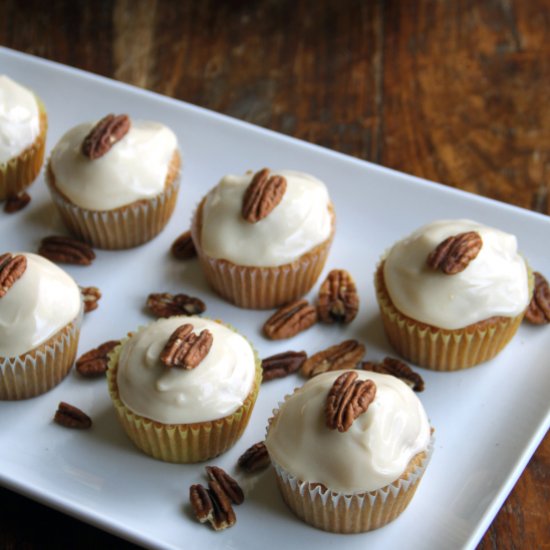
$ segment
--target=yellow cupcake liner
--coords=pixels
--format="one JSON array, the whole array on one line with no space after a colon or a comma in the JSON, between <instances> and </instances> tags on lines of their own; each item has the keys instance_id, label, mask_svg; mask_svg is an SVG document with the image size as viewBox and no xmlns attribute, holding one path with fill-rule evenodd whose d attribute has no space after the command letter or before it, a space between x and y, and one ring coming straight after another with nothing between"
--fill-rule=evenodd
<instances>
[{"instance_id":1,"label":"yellow cupcake liner","mask_svg":"<svg viewBox=\"0 0 550 550\"><path fill-rule=\"evenodd\" d=\"M35 141L18 156L4 163L0 163L0 201L16 196L22 192L33 183L38 176L43 163L48 123L47 115L43 104L37 97L40 119L40 131Z\"/></svg>"},{"instance_id":2,"label":"yellow cupcake liner","mask_svg":"<svg viewBox=\"0 0 550 550\"><path fill-rule=\"evenodd\" d=\"M230 415L216 420L187 424L164 424L139 415L130 410L120 399L117 383L118 358L124 341L110 354L107 375L109 392L119 421L134 445L144 453L156 459L176 463L193 463L205 461L223 453L233 446L241 436L249 422L260 387L262 377L261 362L254 348L255 364L255 377L252 389L239 409Z\"/></svg>"},{"instance_id":3,"label":"yellow cupcake liner","mask_svg":"<svg viewBox=\"0 0 550 550\"><path fill-rule=\"evenodd\" d=\"M210 286L223 298L239 307L251 309L271 309L293 301L301 297L311 289L320 275L327 259L334 235L334 213L331 208L333 226L329 238L293 262L279 266L269 267L241 266L224 259L217 259L209 256L202 250L200 235L202 224L202 209L205 199L203 199L196 210L193 218L191 230L194 244L197 251L202 270Z\"/></svg>"}]
</instances>

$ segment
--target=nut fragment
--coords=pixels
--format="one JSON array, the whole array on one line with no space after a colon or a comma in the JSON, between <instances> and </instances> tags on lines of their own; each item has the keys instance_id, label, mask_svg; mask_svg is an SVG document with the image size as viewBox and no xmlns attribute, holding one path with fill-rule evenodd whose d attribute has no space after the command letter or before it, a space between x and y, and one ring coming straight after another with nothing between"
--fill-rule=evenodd
<instances>
[{"instance_id":1,"label":"nut fragment","mask_svg":"<svg viewBox=\"0 0 550 550\"><path fill-rule=\"evenodd\" d=\"M242 204L242 215L245 220L250 223L256 223L270 214L273 209L280 203L286 190L287 184L286 180L283 176L274 175L270 176L270 170L265 168L255 173L244 194Z\"/></svg>"},{"instance_id":2,"label":"nut fragment","mask_svg":"<svg viewBox=\"0 0 550 550\"><path fill-rule=\"evenodd\" d=\"M264 324L263 329L265 336L273 340L289 338L313 326L317 321L317 313L316 308L311 305L305 300L298 300L282 307L273 314Z\"/></svg>"},{"instance_id":3,"label":"nut fragment","mask_svg":"<svg viewBox=\"0 0 550 550\"><path fill-rule=\"evenodd\" d=\"M449 237L440 243L429 255L427 259L427 265L435 270L439 270L448 275L456 274L464 270L468 265L478 254L482 246L482 240L479 234L473 231L469 231Z\"/></svg>"},{"instance_id":4,"label":"nut fragment","mask_svg":"<svg viewBox=\"0 0 550 550\"><path fill-rule=\"evenodd\" d=\"M206 472L210 481L216 481L220 485L224 492L230 499L233 504L240 505L244 500L244 494L237 481L221 468L216 466L206 466Z\"/></svg>"},{"instance_id":5,"label":"nut fragment","mask_svg":"<svg viewBox=\"0 0 550 550\"><path fill-rule=\"evenodd\" d=\"M356 371L350 371L342 374L335 380L329 392L325 406L325 416L327 428L336 429L340 432L345 432L350 428L353 422L358 416L366 411L376 395L376 384L371 380L357 380L358 375Z\"/></svg>"},{"instance_id":6,"label":"nut fragment","mask_svg":"<svg viewBox=\"0 0 550 550\"><path fill-rule=\"evenodd\" d=\"M359 308L359 300L355 284L351 276L346 270L338 269L330 272L320 288L318 298L317 308L320 321L326 323L332 323L336 322L347 323L351 322L356 316Z\"/></svg>"},{"instance_id":7,"label":"nut fragment","mask_svg":"<svg viewBox=\"0 0 550 550\"><path fill-rule=\"evenodd\" d=\"M354 369L359 361L362 359L365 353L365 346L361 344L356 340L350 339L334 345L311 356L302 364L301 373L307 377L313 377L322 373L335 370Z\"/></svg>"},{"instance_id":8,"label":"nut fragment","mask_svg":"<svg viewBox=\"0 0 550 550\"><path fill-rule=\"evenodd\" d=\"M113 145L122 139L130 129L130 118L126 115L117 115L109 114L100 120L92 129L84 139L82 145L81 150L82 154L91 160L95 160L103 156L111 149Z\"/></svg>"},{"instance_id":9,"label":"nut fragment","mask_svg":"<svg viewBox=\"0 0 550 550\"><path fill-rule=\"evenodd\" d=\"M4 207L4 212L11 214L19 211L26 207L30 203L31 199L30 195L26 192L23 191L22 193L8 197L5 202Z\"/></svg>"},{"instance_id":10,"label":"nut fragment","mask_svg":"<svg viewBox=\"0 0 550 550\"><path fill-rule=\"evenodd\" d=\"M157 293L153 293L148 296L146 303L147 306L155 316L164 318L179 315L197 315L203 313L206 309L204 302L197 298L183 294Z\"/></svg>"},{"instance_id":11,"label":"nut fragment","mask_svg":"<svg viewBox=\"0 0 550 550\"><path fill-rule=\"evenodd\" d=\"M171 335L161 353L160 360L166 367L179 368L189 370L197 367L206 356L210 350L213 340L211 332L207 329L202 330L198 336L193 331L193 325L187 323L178 327Z\"/></svg>"},{"instance_id":12,"label":"nut fragment","mask_svg":"<svg viewBox=\"0 0 550 550\"><path fill-rule=\"evenodd\" d=\"M257 443L256 443L246 450L238 459L238 467L249 473L257 472L268 467L271 462L265 443L262 441Z\"/></svg>"},{"instance_id":13,"label":"nut fragment","mask_svg":"<svg viewBox=\"0 0 550 550\"><path fill-rule=\"evenodd\" d=\"M120 344L120 340L112 340L104 343L97 347L85 353L78 358L75 364L77 372L84 377L89 378L99 377L106 372L108 364L108 355L116 346Z\"/></svg>"},{"instance_id":14,"label":"nut fragment","mask_svg":"<svg viewBox=\"0 0 550 550\"><path fill-rule=\"evenodd\" d=\"M263 359L261 364L263 373L262 382L284 377L289 375L299 370L303 363L306 359L307 355L305 351L301 351L297 352L293 351L286 351Z\"/></svg>"},{"instance_id":15,"label":"nut fragment","mask_svg":"<svg viewBox=\"0 0 550 550\"><path fill-rule=\"evenodd\" d=\"M90 417L80 409L65 402L60 402L57 410L54 416L54 421L58 424L65 427L75 429L87 429L91 427L92 421Z\"/></svg>"},{"instance_id":16,"label":"nut fragment","mask_svg":"<svg viewBox=\"0 0 550 550\"><path fill-rule=\"evenodd\" d=\"M208 521L212 522L214 515L214 507L208 490L201 484L195 484L190 487L190 502L196 517L202 524Z\"/></svg>"},{"instance_id":17,"label":"nut fragment","mask_svg":"<svg viewBox=\"0 0 550 550\"><path fill-rule=\"evenodd\" d=\"M0 298L2 298L19 278L24 274L27 266L27 258L20 254L13 256L10 252L0 255Z\"/></svg>"},{"instance_id":18,"label":"nut fragment","mask_svg":"<svg viewBox=\"0 0 550 550\"><path fill-rule=\"evenodd\" d=\"M410 368L406 363L398 359L390 357L385 357L382 362L379 363L367 361L361 363L360 366L361 369L379 373L392 375L400 379L409 385L413 391L420 392L424 391L424 382L421 376Z\"/></svg>"},{"instance_id":19,"label":"nut fragment","mask_svg":"<svg viewBox=\"0 0 550 550\"><path fill-rule=\"evenodd\" d=\"M88 313L98 308L98 302L102 295L100 291L97 287L80 287L81 294L83 298L84 309L84 313Z\"/></svg>"},{"instance_id":20,"label":"nut fragment","mask_svg":"<svg viewBox=\"0 0 550 550\"><path fill-rule=\"evenodd\" d=\"M175 240L171 246L171 253L174 258L181 260L185 260L193 258L197 255L197 252L192 239L190 230L186 231L177 238Z\"/></svg>"},{"instance_id":21,"label":"nut fragment","mask_svg":"<svg viewBox=\"0 0 550 550\"><path fill-rule=\"evenodd\" d=\"M525 314L525 319L532 324L545 324L550 322L550 287L548 282L542 274L538 272L534 272L534 292L530 303Z\"/></svg>"},{"instance_id":22,"label":"nut fragment","mask_svg":"<svg viewBox=\"0 0 550 550\"><path fill-rule=\"evenodd\" d=\"M49 236L42 239L38 252L42 256L54 262L81 265L90 265L96 256L91 246L85 243L71 237L61 236Z\"/></svg>"}]
</instances>

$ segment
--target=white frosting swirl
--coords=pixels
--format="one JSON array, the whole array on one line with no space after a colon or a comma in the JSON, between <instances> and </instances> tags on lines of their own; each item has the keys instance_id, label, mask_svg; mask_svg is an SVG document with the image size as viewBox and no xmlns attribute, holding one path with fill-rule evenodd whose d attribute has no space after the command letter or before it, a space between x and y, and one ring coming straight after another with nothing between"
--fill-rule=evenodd
<instances>
[{"instance_id":1,"label":"white frosting swirl","mask_svg":"<svg viewBox=\"0 0 550 550\"><path fill-rule=\"evenodd\" d=\"M425 225L392 247L384 263L384 278L387 290L395 307L404 314L414 319L440 328L454 330L496 316L514 317L522 312L529 304L528 271L524 259L518 254L516 236L467 220L442 220ZM426 265L426 259L431 251L447 237L468 231L476 231L482 238L482 247L478 254L463 271L453 275L447 275Z\"/></svg>"},{"instance_id":2,"label":"white frosting swirl","mask_svg":"<svg viewBox=\"0 0 550 550\"><path fill-rule=\"evenodd\" d=\"M325 185L318 179L308 174L285 170L271 172L287 179L286 191L281 201L268 216L254 224L246 222L241 215L243 195L253 176L251 172L241 176L228 175L222 179L216 187L209 192L203 205L202 216L201 246L206 254L212 258L225 259L239 265L265 267L282 265L293 261L327 239L331 233L332 221L329 209L330 199Z\"/></svg>"},{"instance_id":3,"label":"white frosting swirl","mask_svg":"<svg viewBox=\"0 0 550 550\"><path fill-rule=\"evenodd\" d=\"M358 377L363 380L372 379L377 387L375 398L366 411L357 418L346 433L326 427L325 412L326 398L334 381L344 371L333 371L314 377L285 400L269 426L265 444L272 459L289 473L302 481L322 484L330 490L346 494L375 490L385 486L397 479L405 470L409 462L416 454L427 450L430 438L430 426L424 409L418 398L406 384L392 376L357 370Z\"/></svg>"},{"instance_id":4,"label":"white frosting swirl","mask_svg":"<svg viewBox=\"0 0 550 550\"><path fill-rule=\"evenodd\" d=\"M68 199L76 205L89 210L111 210L144 199L150 199L164 190L170 164L177 147L176 135L168 127L156 122L131 120L130 131L104 155L98 159L90 160L81 153L82 142L96 123L86 123L78 125L67 132L56 145L51 154L50 165L55 177L55 185Z\"/></svg>"},{"instance_id":5,"label":"white frosting swirl","mask_svg":"<svg viewBox=\"0 0 550 550\"><path fill-rule=\"evenodd\" d=\"M78 317L81 307L81 292L75 281L63 270L48 260L35 254L14 252L13 255L21 254L27 257L27 266L25 271L0 300L0 357L14 357L30 351L41 344Z\"/></svg>"},{"instance_id":6,"label":"white frosting swirl","mask_svg":"<svg viewBox=\"0 0 550 550\"><path fill-rule=\"evenodd\" d=\"M22 153L25 149L33 144L40 132L40 120L38 103L33 93L4 75L0 75L0 163L4 163Z\"/></svg>"},{"instance_id":7,"label":"white frosting swirl","mask_svg":"<svg viewBox=\"0 0 550 550\"><path fill-rule=\"evenodd\" d=\"M193 423L218 419L230 415L240 407L252 389L255 375L255 357L251 346L244 337L220 323L198 317L172 317L167 319L162 319L141 329L123 344L118 361L117 382L121 400L130 409L137 414L165 424ZM213 341L210 351L196 368L189 370L164 367L159 358L163 348L176 328L187 323L192 324L196 334L206 328L212 333Z\"/></svg>"}]
</instances>

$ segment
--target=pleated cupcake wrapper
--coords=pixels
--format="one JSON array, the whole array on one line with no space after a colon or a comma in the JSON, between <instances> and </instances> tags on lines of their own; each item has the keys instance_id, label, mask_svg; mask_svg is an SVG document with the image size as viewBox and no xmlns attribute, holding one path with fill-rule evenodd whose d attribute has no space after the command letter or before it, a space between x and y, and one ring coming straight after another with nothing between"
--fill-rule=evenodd
<instances>
[{"instance_id":1,"label":"pleated cupcake wrapper","mask_svg":"<svg viewBox=\"0 0 550 550\"><path fill-rule=\"evenodd\" d=\"M76 319L55 334L48 340L30 352L14 357L0 358L0 400L16 400L30 398L45 393L57 385L64 379L71 369L77 352L82 314L81 312Z\"/></svg>"},{"instance_id":2,"label":"pleated cupcake wrapper","mask_svg":"<svg viewBox=\"0 0 550 550\"><path fill-rule=\"evenodd\" d=\"M272 460L276 472L278 485L284 500L292 511L300 518L310 525L323 530L338 533L355 533L364 532L379 528L393 520L403 512L411 500L431 458L434 440L433 435L427 448L417 466L389 485L374 491L352 494L348 494L332 491L321 485L299 480Z\"/></svg>"},{"instance_id":3,"label":"pleated cupcake wrapper","mask_svg":"<svg viewBox=\"0 0 550 550\"><path fill-rule=\"evenodd\" d=\"M46 178L54 202L66 226L73 235L95 247L105 249L122 249L134 247L144 243L152 239L161 232L168 222L175 208L180 183L178 178L169 184L165 191L150 199L144 199L131 204L113 210L99 211L88 210L75 205L65 199L56 189L50 169L48 169Z\"/></svg>"},{"instance_id":4,"label":"pleated cupcake wrapper","mask_svg":"<svg viewBox=\"0 0 550 550\"><path fill-rule=\"evenodd\" d=\"M201 266L207 280L213 289L222 297L228 301L240 307L252 309L270 309L293 301L301 297L311 289L321 273L329 253L334 234L334 226L328 239L308 252L292 263L271 267L240 266L227 260L212 258L205 254L200 245L200 233L202 225L202 209L204 202L204 198L196 210L192 224L192 233Z\"/></svg>"},{"instance_id":5,"label":"pleated cupcake wrapper","mask_svg":"<svg viewBox=\"0 0 550 550\"><path fill-rule=\"evenodd\" d=\"M34 143L23 151L20 155L4 163L0 163L0 202L10 197L16 196L22 192L35 181L40 171L44 158L45 147L47 128L47 117L44 106L41 101L37 99L39 107L40 119L40 131Z\"/></svg>"},{"instance_id":6,"label":"pleated cupcake wrapper","mask_svg":"<svg viewBox=\"0 0 550 550\"><path fill-rule=\"evenodd\" d=\"M192 463L204 461L222 454L235 444L244 431L249 421L260 387L262 375L261 362L255 350L254 354L256 367L253 387L242 406L232 414L220 419L189 424L163 424L136 414L127 407L120 398L116 379L119 354L124 341L111 353L107 375L109 391L120 423L133 443L142 451L148 455L160 460L177 463Z\"/></svg>"},{"instance_id":7,"label":"pleated cupcake wrapper","mask_svg":"<svg viewBox=\"0 0 550 550\"><path fill-rule=\"evenodd\" d=\"M392 303L383 281L382 263L380 263L375 276L376 293L385 332L390 343L402 357L420 366L437 371L455 371L471 367L492 359L505 347L515 334L523 318L524 313L512 318L499 317L468 326L463 329L451 330L440 329L423 324L401 314ZM530 272L530 285L532 277Z\"/></svg>"}]
</instances>

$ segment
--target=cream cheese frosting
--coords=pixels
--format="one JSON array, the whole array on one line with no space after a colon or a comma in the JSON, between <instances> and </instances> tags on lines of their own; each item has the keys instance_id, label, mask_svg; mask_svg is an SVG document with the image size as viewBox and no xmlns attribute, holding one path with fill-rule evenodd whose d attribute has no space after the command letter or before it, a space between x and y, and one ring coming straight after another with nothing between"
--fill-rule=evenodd
<instances>
[{"instance_id":1,"label":"cream cheese frosting","mask_svg":"<svg viewBox=\"0 0 550 550\"><path fill-rule=\"evenodd\" d=\"M173 424L203 422L225 417L235 412L244 402L253 387L256 365L253 349L245 338L224 325L208 319L196 317L172 317L160 320L139 330L123 344L118 361L117 382L120 398L127 407L137 414L165 424ZM160 355L170 336L176 328L187 323L193 324L195 334L207 328L214 338L209 352L196 368L189 370L165 367L160 361Z\"/></svg>"},{"instance_id":2,"label":"cream cheese frosting","mask_svg":"<svg viewBox=\"0 0 550 550\"><path fill-rule=\"evenodd\" d=\"M529 304L528 270L525 261L517 251L517 240L515 236L470 220L438 220L420 228L391 248L384 262L384 279L386 288L395 307L404 314L418 321L445 329L454 330L496 316L514 317L520 314ZM482 249L463 271L453 275L447 275L426 266L426 259L431 251L447 237L469 231L476 231L482 239Z\"/></svg>"},{"instance_id":3,"label":"cream cheese frosting","mask_svg":"<svg viewBox=\"0 0 550 550\"><path fill-rule=\"evenodd\" d=\"M47 259L31 253L14 253L13 255L21 254L27 257L27 266L23 274L0 300L0 357L15 357L31 350L43 343L79 316L81 308L81 295L79 287L67 273Z\"/></svg>"},{"instance_id":4,"label":"cream cheese frosting","mask_svg":"<svg viewBox=\"0 0 550 550\"><path fill-rule=\"evenodd\" d=\"M129 132L99 159L91 160L81 153L82 142L96 123L86 123L78 125L67 132L56 145L51 154L50 166L55 178L55 185L72 203L89 210L111 210L144 199L151 199L164 190L170 164L177 149L177 137L168 127L156 122L132 120Z\"/></svg>"},{"instance_id":5,"label":"cream cheese frosting","mask_svg":"<svg viewBox=\"0 0 550 550\"><path fill-rule=\"evenodd\" d=\"M34 143L40 132L40 117L38 103L33 93L4 75L0 75L0 163L4 163L17 156Z\"/></svg>"},{"instance_id":6,"label":"cream cheese frosting","mask_svg":"<svg viewBox=\"0 0 550 550\"><path fill-rule=\"evenodd\" d=\"M213 190L209 192L203 205L202 216L201 245L206 255L218 259L225 259L239 265L264 267L284 265L291 262L321 243L330 236L332 228L332 216L329 209L330 201L327 189L323 182L308 174L286 170L271 172L286 178L287 188L280 203L275 207L267 217L254 224L246 222L241 215L243 195L254 174L250 172L242 176L229 175L224 177Z\"/></svg>"},{"instance_id":7,"label":"cream cheese frosting","mask_svg":"<svg viewBox=\"0 0 550 550\"><path fill-rule=\"evenodd\" d=\"M269 426L265 443L271 458L286 471L301 481L322 484L332 491L348 494L376 490L394 481L402 474L413 456L428 449L431 429L424 409L418 398L406 384L392 376L357 370L358 377L363 380L372 379L377 386L375 398L366 411L357 417L347 432L341 432L327 428L325 418L325 402L332 384L343 371L334 371L316 376L297 390L282 403Z\"/></svg>"}]
</instances>

